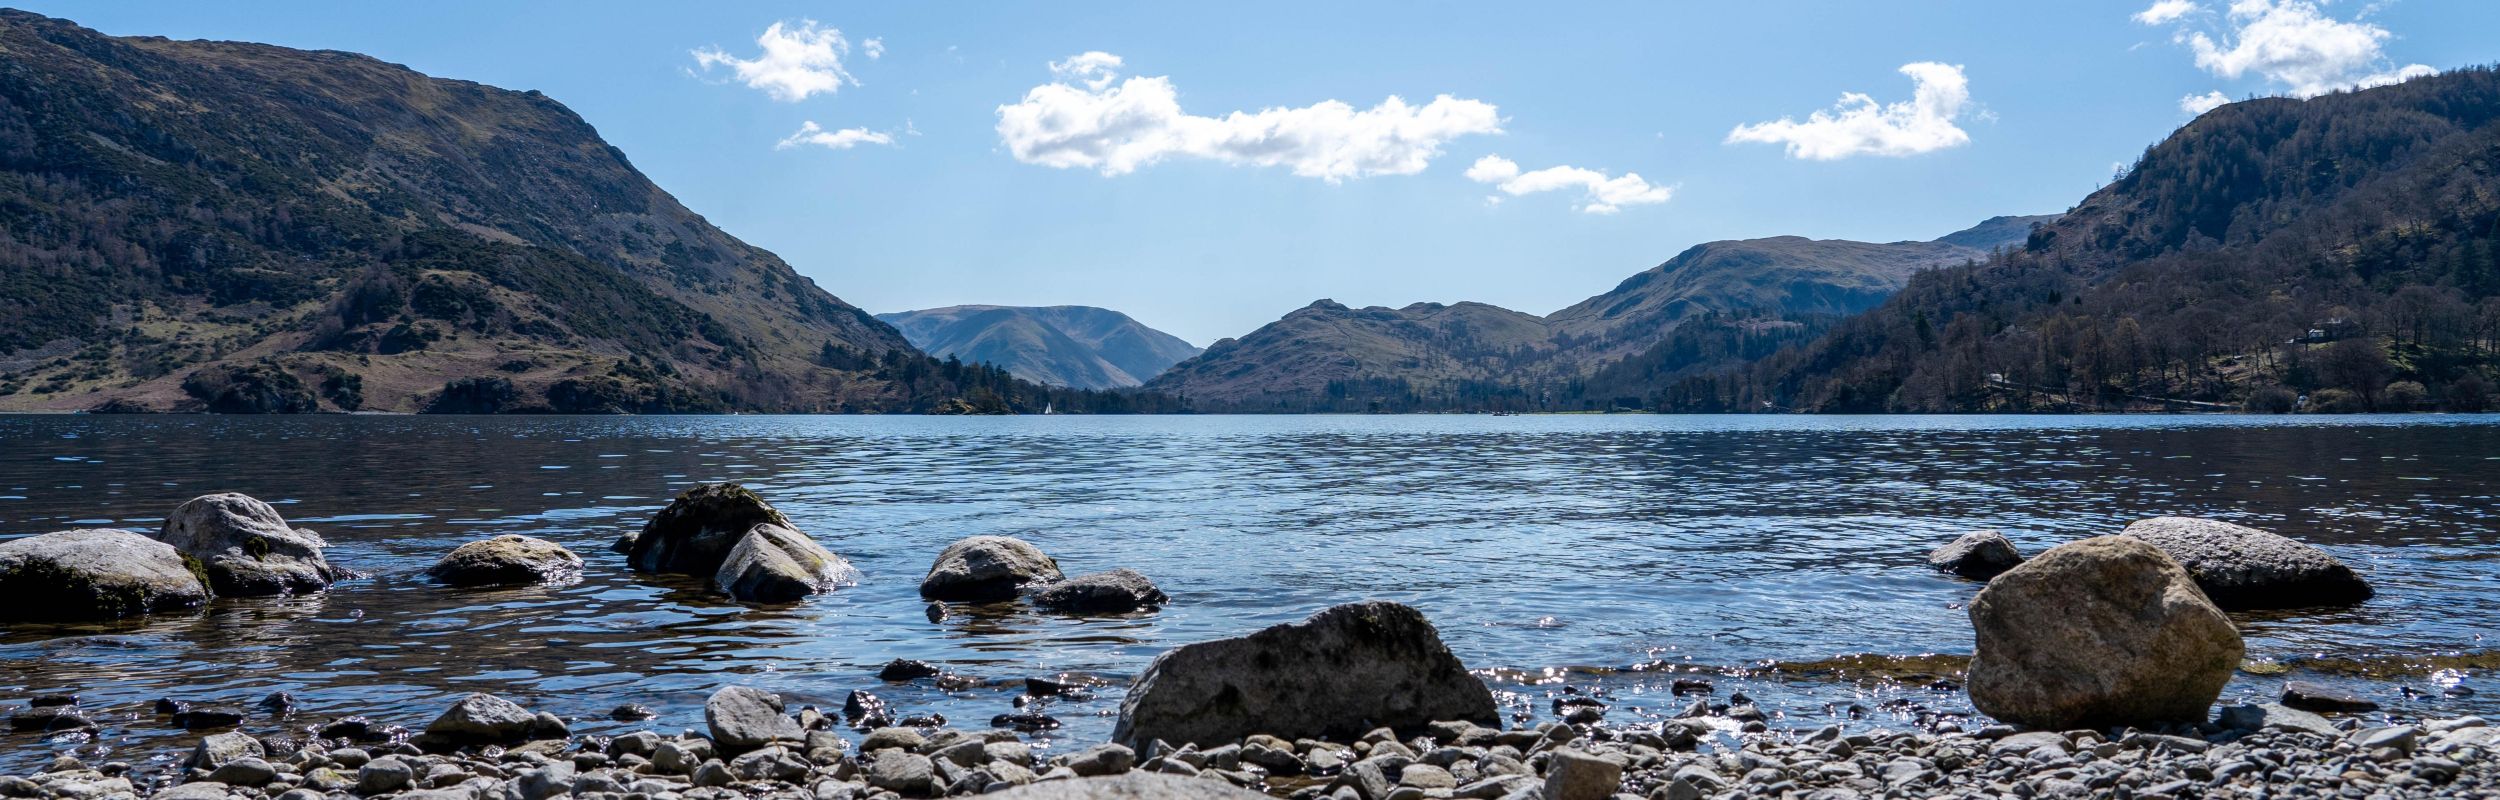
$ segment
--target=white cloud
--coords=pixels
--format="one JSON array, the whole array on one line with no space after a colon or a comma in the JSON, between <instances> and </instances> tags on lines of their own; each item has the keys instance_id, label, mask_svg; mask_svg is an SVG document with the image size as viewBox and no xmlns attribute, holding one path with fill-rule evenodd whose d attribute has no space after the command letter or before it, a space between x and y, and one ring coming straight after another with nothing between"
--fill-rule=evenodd
<instances>
[{"instance_id":1,"label":"white cloud","mask_svg":"<svg viewBox=\"0 0 2500 800\"><path fill-rule=\"evenodd\" d=\"M1074 81L1082 83L1091 91L1102 92L1117 76L1119 70L1125 65L1123 59L1116 55L1100 51L1090 51L1070 57L1063 61L1048 62L1048 67L1054 77L1061 82Z\"/></svg>"},{"instance_id":2,"label":"white cloud","mask_svg":"<svg viewBox=\"0 0 2500 800\"><path fill-rule=\"evenodd\" d=\"M806 121L799 131L782 140L776 145L776 149L788 149L802 145L814 145L837 150L846 150L861 144L892 145L895 138L889 133L871 131L865 128L849 128L827 131L813 121Z\"/></svg>"},{"instance_id":3,"label":"white cloud","mask_svg":"<svg viewBox=\"0 0 2500 800\"><path fill-rule=\"evenodd\" d=\"M874 60L880 59L885 52L885 46L881 38L869 38L862 43L862 51L869 59Z\"/></svg>"},{"instance_id":4,"label":"white cloud","mask_svg":"<svg viewBox=\"0 0 2500 800\"><path fill-rule=\"evenodd\" d=\"M2147 25L2161 25L2176 21L2201 8L2192 0L2157 0L2152 5L2131 16L2137 22Z\"/></svg>"},{"instance_id":5,"label":"white cloud","mask_svg":"<svg viewBox=\"0 0 2500 800\"><path fill-rule=\"evenodd\" d=\"M692 51L697 62L706 72L716 67L728 67L739 82L765 92L778 101L797 102L815 94L835 94L844 83L857 84L841 63L850 46L837 28L821 28L814 20L804 20L793 30L778 21L767 28L756 40L764 52L754 59L741 59L715 47Z\"/></svg>"},{"instance_id":6,"label":"white cloud","mask_svg":"<svg viewBox=\"0 0 2500 800\"><path fill-rule=\"evenodd\" d=\"M1789 157L1811 160L1835 160L1859 155L1910 156L1968 144L1969 135L1954 123L1969 105L1968 83L1961 66L1930 62L1906 64L1898 70L1916 84L1912 100L1883 105L1863 93L1844 93L1834 109L1814 112L1804 123L1785 117L1777 121L1738 126L1727 136L1726 143L1784 143Z\"/></svg>"},{"instance_id":7,"label":"white cloud","mask_svg":"<svg viewBox=\"0 0 2500 800\"><path fill-rule=\"evenodd\" d=\"M2179 105L2182 111L2192 116L2201 115L2230 102L2230 98L2221 91L2217 90L2200 95L2191 94L2180 98Z\"/></svg>"},{"instance_id":8,"label":"white cloud","mask_svg":"<svg viewBox=\"0 0 2500 800\"><path fill-rule=\"evenodd\" d=\"M1169 77L1120 77L1121 58L1097 50L1049 64L1055 80L1031 89L1019 102L997 107L999 137L1016 160L1050 167L1094 169L1107 176L1124 174L1171 157L1191 157L1243 165L1288 167L1294 174L1337 183L1349 178L1419 173L1457 136L1501 133L1499 111L1490 103L1442 95L1419 107L1393 96L1366 110L1333 99L1298 108L1268 108L1253 112L1235 111L1220 117L1184 113Z\"/></svg>"},{"instance_id":9,"label":"white cloud","mask_svg":"<svg viewBox=\"0 0 2500 800\"><path fill-rule=\"evenodd\" d=\"M1618 212L1622 206L1665 203L1672 197L1673 187L1651 185L1635 172L1612 178L1605 172L1569 166L1557 166L1523 173L1515 162L1496 155L1487 155L1474 163L1464 174L1471 180L1495 185L1502 192L1515 196L1544 192L1578 189L1584 194L1575 209L1584 213L1609 214ZM1498 206L1500 197L1487 198Z\"/></svg>"},{"instance_id":10,"label":"white cloud","mask_svg":"<svg viewBox=\"0 0 2500 800\"><path fill-rule=\"evenodd\" d=\"M2252 74L2279 85L2292 96L2310 97L2341 89L2372 87L2434 73L2435 69L2419 63L2396 68L2384 53L2384 45L2393 35L2383 27L2358 20L2344 21L2327 16L2317 3L2306 0L2232 0L2222 30L2181 30L2174 38L2192 50L2197 66L2220 78L2235 79Z\"/></svg>"}]
</instances>

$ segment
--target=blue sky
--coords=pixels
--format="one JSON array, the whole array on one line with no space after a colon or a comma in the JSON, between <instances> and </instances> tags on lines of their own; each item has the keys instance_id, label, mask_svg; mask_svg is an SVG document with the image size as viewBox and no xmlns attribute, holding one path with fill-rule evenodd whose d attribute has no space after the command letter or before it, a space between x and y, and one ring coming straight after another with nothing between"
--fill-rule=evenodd
<instances>
[{"instance_id":1,"label":"blue sky","mask_svg":"<svg viewBox=\"0 0 2500 800\"><path fill-rule=\"evenodd\" d=\"M1884 241L1933 238L1993 215L2061 211L2187 119L2200 97L2296 94L2500 59L2500 3L2472 0L2311 3L2295 0L2146 0L2122 3L1889 2L1588 4L1565 9L1486 3L1037 4L632 3L33 2L25 6L115 34L244 40L366 53L434 75L548 93L586 118L658 183L722 228L782 256L842 298L877 312L966 303L1099 305L1202 344L1238 335L1323 296L1356 306L1476 300L1541 314L1581 300L1700 241L1786 234ZM779 59L758 41L777 22Z\"/></svg>"}]
</instances>

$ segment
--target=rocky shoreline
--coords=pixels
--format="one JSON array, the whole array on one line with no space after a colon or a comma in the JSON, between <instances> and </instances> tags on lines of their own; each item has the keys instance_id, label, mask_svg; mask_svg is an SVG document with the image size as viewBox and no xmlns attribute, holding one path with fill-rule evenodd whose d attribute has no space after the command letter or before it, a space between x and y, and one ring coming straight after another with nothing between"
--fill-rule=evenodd
<instances>
[{"instance_id":1,"label":"rocky shoreline","mask_svg":"<svg viewBox=\"0 0 2500 800\"><path fill-rule=\"evenodd\" d=\"M1776 797L2500 797L2500 731L2479 718L2363 721L2376 706L2328 688L2294 683L2279 704L2214 706L2245 653L2225 609L2361 602L2374 592L2358 574L2319 549L2274 534L2211 520L2160 517L2024 558L2002 535L1976 531L1933 552L1931 565L1982 584L1968 607L1977 643L1962 681L1980 717L1901 708L1899 728L1786 725L1738 690L1721 697L1706 674L1673 677L1674 716L1652 716L1595 686L1553 686L1550 720L1526 726L1450 651L1421 611L1393 602L1355 602L1243 636L1183 645L1162 653L1127 688L1110 741L1075 746L1026 736L1058 727L1049 705L1092 693L1082 682L1029 678L1013 712L959 728L938 715L900 717L875 695L855 690L841 709L788 708L780 695L736 684L719 686L705 703L703 730L576 735L571 721L487 693L470 694L418 730L357 716L298 722L283 691L264 700L258 718L238 708L159 701L155 715L201 735L189 752L91 764L66 754L32 775L0 778L0 797L203 800L542 800L563 795L611 800L840 799L964 796L1177 798L1270 796L1364 800ZM4 613L37 619L179 613L218 595L316 592L355 573L325 560L319 534L291 527L266 503L230 494L201 496L177 509L160 532L67 531L0 543L0 597L17 602ZM615 548L635 571L695 576L738 603L791 603L857 583L858 573L746 488L718 483L688 490ZM1151 613L1171 599L1143 575L1123 568L1071 578L1041 549L1015 538L976 535L939 552L918 588L934 621L951 613L948 603L1024 603L1046 613ZM507 536L460 545L426 574L446 587L578 579L585 560L549 541ZM13 730L80 735L97 727L74 695L35 697L8 719ZM877 673L885 681L962 681L936 665L898 660ZM647 707L619 705L613 722L650 719ZM284 730L244 729L254 718L286 720Z\"/></svg>"},{"instance_id":2,"label":"rocky shoreline","mask_svg":"<svg viewBox=\"0 0 2500 800\"><path fill-rule=\"evenodd\" d=\"M905 798L1001 793L1001 797L1280 797L1361 800L1491 799L1598 800L1620 796L1672 800L1712 797L2500 797L2500 730L2475 717L2371 727L2275 705L2226 707L2209 723L2160 728L2020 732L2002 724L1968 731L1950 719L1916 730L1775 729L1747 725L1744 705L1692 718L1624 725L1604 722L1604 700L1570 693L1555 704L1570 720L1505 731L1468 721L1439 721L1407 733L1383 727L1358 736L1325 739L1257 734L1213 744L1099 744L1053 753L1008 729L968 730L938 725L849 729L813 707L787 712L772 694L730 686L707 702L705 731L574 737L558 721L489 695L472 695L413 737L368 725L331 723L311 738L220 733L205 737L189 754L90 764L65 755L31 776L0 777L0 797L330 800L541 800L561 796L623 800L726 800L730 798Z\"/></svg>"}]
</instances>

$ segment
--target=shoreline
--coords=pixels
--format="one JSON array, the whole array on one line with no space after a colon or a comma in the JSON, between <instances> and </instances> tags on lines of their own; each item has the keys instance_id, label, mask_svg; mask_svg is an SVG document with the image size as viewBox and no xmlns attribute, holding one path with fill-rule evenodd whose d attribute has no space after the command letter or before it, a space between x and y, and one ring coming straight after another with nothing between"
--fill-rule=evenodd
<instances>
[{"instance_id":1,"label":"shoreline","mask_svg":"<svg viewBox=\"0 0 2500 800\"><path fill-rule=\"evenodd\" d=\"M1459 721L1333 740L1262 737L1192 745L1075 743L1037 747L1011 729L874 723L874 710L801 708L788 713L772 698L773 719L738 718L717 708L731 688L714 695L709 730L577 736L542 715L495 714L501 699L474 694L418 733L352 715L311 727L307 736L212 733L189 749L90 763L67 755L28 775L0 777L0 796L105 799L134 797L170 800L396 798L411 800L539 800L562 795L667 800L785 797L839 798L960 796L1069 781L1067 798L1106 790L1091 783L1134 771L1207 782L1145 797L1221 796L1219 787L1308 800L1420 800L1449 797L1596 800L1621 793L1650 798L1919 796L2152 797L2327 795L2353 787L2377 797L2483 796L2500 791L2500 730L2473 716L2375 726L2276 706L2227 706L2203 725L2026 732L1978 718L1939 717L1922 726L1852 730L1839 724L1771 728L1743 692L1711 693L1702 715L1620 725L1605 719L1615 696L1567 687L1552 703L1565 720L1501 729ZM779 735L757 736L751 727L780 724Z\"/></svg>"}]
</instances>

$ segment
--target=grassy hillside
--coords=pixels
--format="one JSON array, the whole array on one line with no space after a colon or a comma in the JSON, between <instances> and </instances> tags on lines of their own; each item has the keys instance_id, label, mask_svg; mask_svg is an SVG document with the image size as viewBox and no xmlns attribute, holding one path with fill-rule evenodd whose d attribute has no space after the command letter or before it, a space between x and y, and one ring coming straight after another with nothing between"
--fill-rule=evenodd
<instances>
[{"instance_id":1,"label":"grassy hillside","mask_svg":"<svg viewBox=\"0 0 2500 800\"><path fill-rule=\"evenodd\" d=\"M430 77L361 55L240 43L109 37L57 19L3 10L0 17L0 177L0 409L519 411L927 411L982 390L1040 407L1038 387L906 379L901 363L932 363L889 327L818 287L771 254L728 236L651 183L579 117L547 96Z\"/></svg>"}]
</instances>

